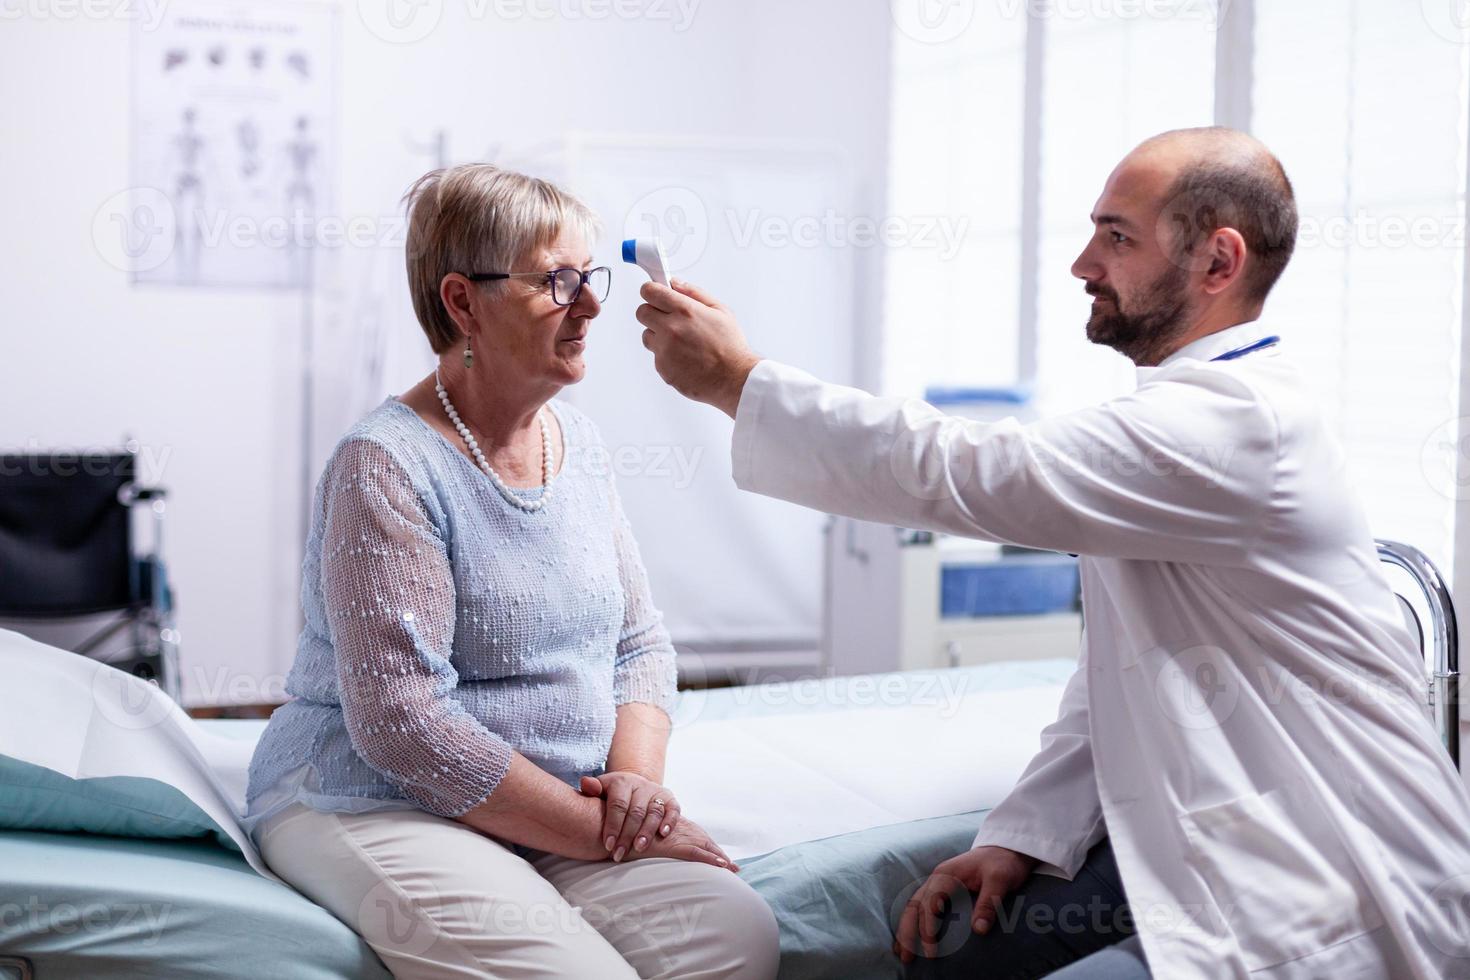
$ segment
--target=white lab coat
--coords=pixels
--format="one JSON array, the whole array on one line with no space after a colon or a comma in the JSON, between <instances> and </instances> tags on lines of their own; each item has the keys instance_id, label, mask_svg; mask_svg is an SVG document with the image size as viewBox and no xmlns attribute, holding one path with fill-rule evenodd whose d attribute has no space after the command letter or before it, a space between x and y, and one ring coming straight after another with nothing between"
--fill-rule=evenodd
<instances>
[{"instance_id":1,"label":"white lab coat","mask_svg":"<svg viewBox=\"0 0 1470 980\"><path fill-rule=\"evenodd\" d=\"M1153 974L1163 980L1187 978L1470 978L1470 798L1437 738L1428 711L1424 667L1384 578L1365 517L1345 479L1342 455L1279 346L1220 363L1209 360L1270 333L1250 322L1193 342L1156 368L1140 368L1137 392L1090 409L1022 426L1013 419L989 424L947 417L923 402L876 398L768 360L755 367L741 395L733 438L733 471L739 487L851 517L1080 554L1085 626L1080 664L1035 757L1012 792L987 816L975 843L1007 846L1041 859L1044 871L1071 878L1094 843L1109 835Z\"/></svg>"}]
</instances>

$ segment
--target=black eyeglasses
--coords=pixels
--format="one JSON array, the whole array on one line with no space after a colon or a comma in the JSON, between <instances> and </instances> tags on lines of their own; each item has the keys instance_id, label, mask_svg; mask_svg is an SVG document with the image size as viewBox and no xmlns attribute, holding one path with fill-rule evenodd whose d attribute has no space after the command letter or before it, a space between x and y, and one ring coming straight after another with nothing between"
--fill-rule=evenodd
<instances>
[{"instance_id":1,"label":"black eyeglasses","mask_svg":"<svg viewBox=\"0 0 1470 980\"><path fill-rule=\"evenodd\" d=\"M476 282L495 281L514 278L539 278L550 285L554 302L561 306L570 306L577 301L584 286L590 286L593 295L600 303L606 299L610 289L611 270L607 267L599 267L584 271L569 266L545 272L527 273L474 273L465 275L470 280Z\"/></svg>"}]
</instances>

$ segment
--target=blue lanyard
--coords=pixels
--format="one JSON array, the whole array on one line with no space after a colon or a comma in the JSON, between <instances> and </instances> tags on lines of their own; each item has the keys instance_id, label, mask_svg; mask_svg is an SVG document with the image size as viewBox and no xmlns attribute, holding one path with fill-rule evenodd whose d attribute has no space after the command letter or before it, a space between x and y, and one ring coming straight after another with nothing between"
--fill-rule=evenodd
<instances>
[{"instance_id":1,"label":"blue lanyard","mask_svg":"<svg viewBox=\"0 0 1470 980\"><path fill-rule=\"evenodd\" d=\"M1235 349L1211 359L1213 361L1227 361L1234 360L1256 351L1272 347L1279 343L1280 337L1273 334L1247 346Z\"/></svg>"}]
</instances>

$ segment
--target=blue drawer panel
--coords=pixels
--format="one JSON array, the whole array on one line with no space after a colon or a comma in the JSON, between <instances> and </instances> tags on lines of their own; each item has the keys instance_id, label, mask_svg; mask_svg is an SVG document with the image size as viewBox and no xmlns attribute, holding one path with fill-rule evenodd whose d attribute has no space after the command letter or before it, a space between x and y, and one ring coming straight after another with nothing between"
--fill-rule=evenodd
<instances>
[{"instance_id":1,"label":"blue drawer panel","mask_svg":"<svg viewBox=\"0 0 1470 980\"><path fill-rule=\"evenodd\" d=\"M1067 556L1027 556L980 563L947 565L942 568L941 589L941 617L946 618L1028 615L1070 611L1076 608L1079 585L1077 560Z\"/></svg>"}]
</instances>

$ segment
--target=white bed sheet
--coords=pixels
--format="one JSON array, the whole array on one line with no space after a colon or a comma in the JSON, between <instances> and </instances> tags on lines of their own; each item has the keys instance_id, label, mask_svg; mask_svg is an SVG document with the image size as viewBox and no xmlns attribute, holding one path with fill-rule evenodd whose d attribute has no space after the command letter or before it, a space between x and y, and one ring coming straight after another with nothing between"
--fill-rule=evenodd
<instances>
[{"instance_id":1,"label":"white bed sheet","mask_svg":"<svg viewBox=\"0 0 1470 980\"><path fill-rule=\"evenodd\" d=\"M682 806L737 860L767 853L780 847L901 822L973 811L994 806L1012 787L1039 746L1039 731L1055 717L1062 690L1059 684L1000 691L977 691L961 698L951 713L942 706L895 706L699 722L678 729L670 744L665 782L677 793Z\"/></svg>"},{"instance_id":2,"label":"white bed sheet","mask_svg":"<svg viewBox=\"0 0 1470 980\"><path fill-rule=\"evenodd\" d=\"M907 821L984 809L997 803L1015 782L1039 745L1039 732L1055 716L1063 685L1042 682L997 691L980 689L936 702L692 721L679 725L670 744L666 778L683 806L738 861L790 845ZM152 685L95 662L0 629L0 670L8 681L0 690L0 752L79 778L125 774L158 779L182 790L228 833L257 870L269 874L237 820L244 806L245 774L262 724L195 722Z\"/></svg>"},{"instance_id":3,"label":"white bed sheet","mask_svg":"<svg viewBox=\"0 0 1470 980\"><path fill-rule=\"evenodd\" d=\"M669 750L666 781L678 794L682 806L738 861L786 846L908 821L987 809L1008 793L1039 746L1040 730L1055 717L1063 686L1055 681L1056 670L1036 671L1035 680L1025 681L1025 670L1007 670L1001 689L988 690L971 674L941 699L925 697L922 705L903 704L825 711L820 704L799 712L701 720L697 704L681 704ZM205 721L198 723L219 736L212 752L220 779L243 788L250 750L265 725L264 721ZM931 684L893 685L895 692L928 692Z\"/></svg>"}]
</instances>

